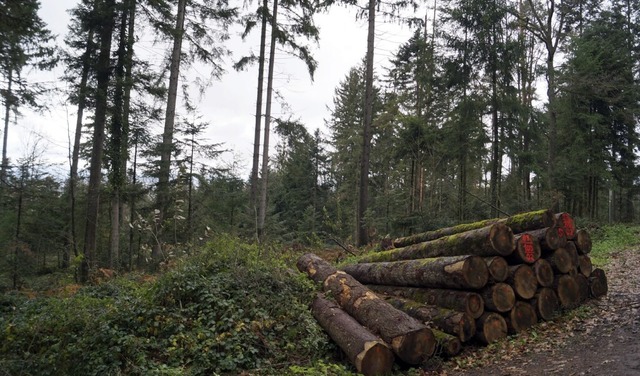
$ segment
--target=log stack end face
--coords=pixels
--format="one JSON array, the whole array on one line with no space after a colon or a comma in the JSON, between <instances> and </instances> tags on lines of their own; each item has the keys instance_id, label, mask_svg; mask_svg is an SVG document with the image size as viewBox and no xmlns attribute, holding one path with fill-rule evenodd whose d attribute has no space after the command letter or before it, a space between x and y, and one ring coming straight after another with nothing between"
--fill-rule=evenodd
<instances>
[{"instance_id":1,"label":"log stack end face","mask_svg":"<svg viewBox=\"0 0 640 376\"><path fill-rule=\"evenodd\" d=\"M483 288L488 282L489 278L489 271L487 266L485 262L481 257L475 256L471 256L464 261L463 268L463 275L470 288L479 289Z\"/></svg>"},{"instance_id":2,"label":"log stack end face","mask_svg":"<svg viewBox=\"0 0 640 376\"><path fill-rule=\"evenodd\" d=\"M433 333L429 328L425 327L424 328L396 337L391 340L391 347L401 360L409 364L419 364L430 358L434 354L437 342Z\"/></svg>"},{"instance_id":3,"label":"log stack end face","mask_svg":"<svg viewBox=\"0 0 640 376\"><path fill-rule=\"evenodd\" d=\"M367 376L386 375L391 373L394 361L394 356L392 351L385 344L378 341L372 341L366 343L363 350L356 358L354 364L359 372Z\"/></svg>"},{"instance_id":4,"label":"log stack end face","mask_svg":"<svg viewBox=\"0 0 640 376\"><path fill-rule=\"evenodd\" d=\"M507 256L511 254L515 248L515 240L513 232L510 227L502 223L497 223L493 225L492 224L489 236L492 248L502 256Z\"/></svg>"}]
</instances>

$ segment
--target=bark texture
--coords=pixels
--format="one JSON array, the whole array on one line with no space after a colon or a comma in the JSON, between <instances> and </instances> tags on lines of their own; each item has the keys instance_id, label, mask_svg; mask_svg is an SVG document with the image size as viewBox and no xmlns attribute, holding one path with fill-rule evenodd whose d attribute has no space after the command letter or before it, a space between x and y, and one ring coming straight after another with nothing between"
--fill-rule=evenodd
<instances>
[{"instance_id":1,"label":"bark texture","mask_svg":"<svg viewBox=\"0 0 640 376\"><path fill-rule=\"evenodd\" d=\"M459 338L455 336L446 333L438 330L433 330L434 335L436 339L436 354L438 354L447 357L451 357L457 355L462 349L462 344Z\"/></svg>"}]
</instances>

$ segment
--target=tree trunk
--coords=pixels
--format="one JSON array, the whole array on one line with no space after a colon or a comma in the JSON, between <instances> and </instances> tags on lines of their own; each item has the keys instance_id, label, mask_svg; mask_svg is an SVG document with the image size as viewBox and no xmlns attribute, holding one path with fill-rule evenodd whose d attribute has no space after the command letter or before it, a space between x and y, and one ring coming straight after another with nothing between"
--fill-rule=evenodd
<instances>
[{"instance_id":1,"label":"tree trunk","mask_svg":"<svg viewBox=\"0 0 640 376\"><path fill-rule=\"evenodd\" d=\"M15 101L12 90L13 76L13 69L9 69L8 74L7 81L7 87L5 95L5 110L4 127L2 149L2 158L0 162L0 184L4 185L7 174L7 171L9 167L8 162L7 152L8 136L9 125L10 121L11 109Z\"/></svg>"},{"instance_id":2,"label":"tree trunk","mask_svg":"<svg viewBox=\"0 0 640 376\"><path fill-rule=\"evenodd\" d=\"M507 283L513 288L516 295L522 299L531 299L537 290L538 284L536 277L533 270L530 266L523 264L519 265L511 266L509 270L509 276L507 279Z\"/></svg>"},{"instance_id":3,"label":"tree trunk","mask_svg":"<svg viewBox=\"0 0 640 376\"><path fill-rule=\"evenodd\" d=\"M573 277L569 275L557 275L554 281L554 290L558 297L560 304L562 308L567 309L573 308L577 305L579 297L579 289L578 285Z\"/></svg>"},{"instance_id":4,"label":"tree trunk","mask_svg":"<svg viewBox=\"0 0 640 376\"><path fill-rule=\"evenodd\" d=\"M528 233L522 233L515 235L516 246L514 251L511 255L507 256L507 261L512 265L521 263L532 264L536 262L541 256L542 251L538 240Z\"/></svg>"},{"instance_id":5,"label":"tree trunk","mask_svg":"<svg viewBox=\"0 0 640 376\"><path fill-rule=\"evenodd\" d=\"M555 273L562 274L569 273L572 269L576 267L573 263L571 255L568 249L564 248L559 248L551 252L550 255L543 259L547 260L552 267Z\"/></svg>"},{"instance_id":6,"label":"tree trunk","mask_svg":"<svg viewBox=\"0 0 640 376\"><path fill-rule=\"evenodd\" d=\"M487 266L489 274L489 278L488 283L497 283L505 281L508 276L508 270L509 266L506 260L502 257L498 256L492 257L485 257L484 260Z\"/></svg>"},{"instance_id":7,"label":"tree trunk","mask_svg":"<svg viewBox=\"0 0 640 376\"><path fill-rule=\"evenodd\" d=\"M507 325L503 317L499 314L491 312L486 312L476 320L476 325L477 329L475 337L485 344L490 344L498 341L504 338L506 338L508 330Z\"/></svg>"},{"instance_id":8,"label":"tree trunk","mask_svg":"<svg viewBox=\"0 0 640 376\"><path fill-rule=\"evenodd\" d=\"M554 277L554 271L552 266L547 260L543 259L539 259L534 263L532 267L537 281L540 286L545 287L550 287L553 285Z\"/></svg>"},{"instance_id":9,"label":"tree trunk","mask_svg":"<svg viewBox=\"0 0 640 376\"><path fill-rule=\"evenodd\" d=\"M607 294L608 290L608 281L605 272L599 268L594 269L589 277L589 284L590 288L591 296L595 298L598 298Z\"/></svg>"},{"instance_id":10,"label":"tree trunk","mask_svg":"<svg viewBox=\"0 0 640 376\"><path fill-rule=\"evenodd\" d=\"M84 283L88 281L89 273L94 266L96 256L98 223L102 164L104 145L106 119L108 103L108 92L110 77L110 61L112 34L114 26L115 6L115 0L105 0L101 5L105 8L96 13L101 14L100 41L100 51L96 73L97 83L93 138L90 165L90 173L87 197L87 206L85 226L85 236L83 253L84 257L82 261L80 273L80 281Z\"/></svg>"},{"instance_id":11,"label":"tree trunk","mask_svg":"<svg viewBox=\"0 0 640 376\"><path fill-rule=\"evenodd\" d=\"M391 373L394 361L393 353L386 343L372 333L344 311L336 304L319 295L314 300L311 305L312 314L332 339L345 353L358 372L367 375L382 375Z\"/></svg>"},{"instance_id":12,"label":"tree trunk","mask_svg":"<svg viewBox=\"0 0 640 376\"><path fill-rule=\"evenodd\" d=\"M411 300L429 305L433 305L454 310L465 313L474 319L480 317L484 311L484 302L480 295L474 292L445 289L436 289L374 285L366 285L371 289L377 293L405 298Z\"/></svg>"},{"instance_id":13,"label":"tree trunk","mask_svg":"<svg viewBox=\"0 0 640 376\"><path fill-rule=\"evenodd\" d=\"M587 254L591 252L592 246L592 241L589 233L585 230L577 230L576 235L575 244L577 249L580 254Z\"/></svg>"},{"instance_id":14,"label":"tree trunk","mask_svg":"<svg viewBox=\"0 0 640 376\"><path fill-rule=\"evenodd\" d=\"M455 226L422 233L400 238L394 239L394 246L398 248L427 241L434 240L447 236L456 234L489 226L493 224L500 223L504 224L511 228L512 232L515 234L544 227L552 227L555 223L555 218L552 212L547 210L536 211L518 214L507 218L497 218L484 220L472 223L462 224Z\"/></svg>"},{"instance_id":15,"label":"tree trunk","mask_svg":"<svg viewBox=\"0 0 640 376\"><path fill-rule=\"evenodd\" d=\"M269 158L270 134L271 112L273 85L273 78L275 62L275 53L277 22L278 0L274 0L273 7L271 25L271 35L269 60L267 80L267 93L265 113L265 119L262 167L260 185L260 197L258 211L258 241L261 242L264 240L267 205L268 175L269 171Z\"/></svg>"},{"instance_id":16,"label":"tree trunk","mask_svg":"<svg viewBox=\"0 0 640 376\"><path fill-rule=\"evenodd\" d=\"M551 288L544 287L538 290L531 302L531 303L535 310L538 317L544 320L549 321L555 319L557 316L559 311L560 305L558 297L554 290Z\"/></svg>"},{"instance_id":17,"label":"tree trunk","mask_svg":"<svg viewBox=\"0 0 640 376\"><path fill-rule=\"evenodd\" d=\"M396 355L408 364L418 364L430 357L435 349L435 339L430 329L415 319L403 312L398 310L375 294L352 277L344 272L338 271L325 261L313 254L307 254L298 259L297 266L300 271L306 272L309 277L319 283L323 283L324 291L331 291L340 306L349 314L389 344Z\"/></svg>"},{"instance_id":18,"label":"tree trunk","mask_svg":"<svg viewBox=\"0 0 640 376\"><path fill-rule=\"evenodd\" d=\"M509 228L503 224L495 224L489 226L447 236L441 238L387 251L370 254L360 258L358 262L368 262L391 261L405 260L449 256L469 255L482 256L506 256L512 253L515 246L513 234Z\"/></svg>"},{"instance_id":19,"label":"tree trunk","mask_svg":"<svg viewBox=\"0 0 640 376\"><path fill-rule=\"evenodd\" d=\"M538 319L534 307L529 303L522 301L517 301L512 309L509 313L504 315L505 320L509 333L518 333L531 327L537 323Z\"/></svg>"},{"instance_id":20,"label":"tree trunk","mask_svg":"<svg viewBox=\"0 0 640 376\"><path fill-rule=\"evenodd\" d=\"M482 296L486 310L497 312L507 312L513 308L516 301L514 290L510 285L503 283L499 283L485 287L479 294Z\"/></svg>"},{"instance_id":21,"label":"tree trunk","mask_svg":"<svg viewBox=\"0 0 640 376\"><path fill-rule=\"evenodd\" d=\"M565 212L557 213L555 216L558 226L563 229L565 235L568 240L573 240L576 236L576 230L574 221L570 214Z\"/></svg>"},{"instance_id":22,"label":"tree trunk","mask_svg":"<svg viewBox=\"0 0 640 376\"><path fill-rule=\"evenodd\" d=\"M451 335L455 335L461 342L467 342L474 336L476 328L474 319L466 313L453 310L432 305L427 305L410 300L391 296L384 296L384 299L395 307L403 311L431 327Z\"/></svg>"},{"instance_id":23,"label":"tree trunk","mask_svg":"<svg viewBox=\"0 0 640 376\"><path fill-rule=\"evenodd\" d=\"M361 282L386 285L408 286L439 288L478 289L484 287L488 280L488 272L486 264L482 258L475 256L456 256L447 257L389 262L352 264L344 266L343 270Z\"/></svg>"},{"instance_id":24,"label":"tree trunk","mask_svg":"<svg viewBox=\"0 0 640 376\"><path fill-rule=\"evenodd\" d=\"M170 188L169 184L171 169L171 157L173 146L173 138L176 112L177 94L179 80L185 16L186 10L187 0L178 0L177 13L170 67L170 72L167 104L166 108L164 128L162 138L162 144L160 150L160 162L158 179L157 198L157 207L160 212L158 216L159 225L161 226L167 216L170 204ZM157 262L162 252L160 242L153 247L152 254L152 259Z\"/></svg>"},{"instance_id":25,"label":"tree trunk","mask_svg":"<svg viewBox=\"0 0 640 376\"><path fill-rule=\"evenodd\" d=\"M460 339L452 335L438 330L432 329L432 331L436 340L436 348L435 353L440 356L451 357L459 354L462 349L462 344Z\"/></svg>"},{"instance_id":26,"label":"tree trunk","mask_svg":"<svg viewBox=\"0 0 640 376\"><path fill-rule=\"evenodd\" d=\"M587 255L579 255L578 262L578 272L586 277L590 277L591 274L593 270L593 265L591 260L589 256Z\"/></svg>"},{"instance_id":27,"label":"tree trunk","mask_svg":"<svg viewBox=\"0 0 640 376\"><path fill-rule=\"evenodd\" d=\"M566 245L567 241L566 237L563 230L558 227L549 227L526 232L539 241L540 246L543 251L549 251L557 249Z\"/></svg>"}]
</instances>

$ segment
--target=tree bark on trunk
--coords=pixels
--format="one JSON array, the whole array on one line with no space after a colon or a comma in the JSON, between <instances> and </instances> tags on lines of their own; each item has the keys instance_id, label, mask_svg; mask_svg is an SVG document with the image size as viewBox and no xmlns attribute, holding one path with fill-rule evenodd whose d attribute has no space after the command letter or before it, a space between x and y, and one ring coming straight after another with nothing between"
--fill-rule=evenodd
<instances>
[{"instance_id":1,"label":"tree bark on trunk","mask_svg":"<svg viewBox=\"0 0 640 376\"><path fill-rule=\"evenodd\" d=\"M508 227L503 224L496 224L447 236L434 240L424 242L390 250L371 254L360 258L358 262L369 262L392 261L439 257L444 256L474 255L477 256L506 256L512 253L515 246L513 233Z\"/></svg>"},{"instance_id":2,"label":"tree bark on trunk","mask_svg":"<svg viewBox=\"0 0 640 376\"><path fill-rule=\"evenodd\" d=\"M509 272L509 276L507 279L507 283L513 288L516 295L522 299L531 299L537 290L538 284L536 277L533 270L530 266L523 264L519 265L511 266Z\"/></svg>"},{"instance_id":3,"label":"tree bark on trunk","mask_svg":"<svg viewBox=\"0 0 640 376\"><path fill-rule=\"evenodd\" d=\"M476 320L476 325L477 329L475 337L485 344L490 344L498 341L504 338L506 338L508 330L507 325L504 319L500 314L492 312L486 312Z\"/></svg>"},{"instance_id":4,"label":"tree bark on trunk","mask_svg":"<svg viewBox=\"0 0 640 376\"><path fill-rule=\"evenodd\" d=\"M507 325L508 332L513 334L518 333L531 327L537 323L538 318L534 308L530 303L522 301L517 301L511 311L503 316Z\"/></svg>"},{"instance_id":5,"label":"tree bark on trunk","mask_svg":"<svg viewBox=\"0 0 640 376\"><path fill-rule=\"evenodd\" d=\"M344 266L343 270L361 282L374 284L404 286L428 287L437 288L478 289L484 287L488 280L488 272L486 264L482 258L475 256L457 256L453 257L447 257L389 262L352 264Z\"/></svg>"},{"instance_id":6,"label":"tree bark on trunk","mask_svg":"<svg viewBox=\"0 0 640 376\"><path fill-rule=\"evenodd\" d=\"M297 266L299 270L306 273L312 280L323 284L324 291L331 291L337 302L345 311L389 344L396 355L405 362L409 364L418 364L431 357L435 349L435 339L431 330L417 320L392 306L348 274L338 271L325 261L313 254L307 254L298 259Z\"/></svg>"},{"instance_id":7,"label":"tree bark on trunk","mask_svg":"<svg viewBox=\"0 0 640 376\"><path fill-rule=\"evenodd\" d=\"M5 110L4 127L2 149L2 158L0 162L0 184L4 184L7 175L7 171L9 167L8 164L7 150L9 125L10 121L11 109L15 101L12 90L13 76L13 69L9 69L7 80L8 80L6 92L5 97Z\"/></svg>"},{"instance_id":8,"label":"tree bark on trunk","mask_svg":"<svg viewBox=\"0 0 640 376\"><path fill-rule=\"evenodd\" d=\"M513 308L516 301L516 297L513 289L510 285L503 283L499 283L485 287L479 293L483 299L486 310L497 312L508 312Z\"/></svg>"},{"instance_id":9,"label":"tree bark on trunk","mask_svg":"<svg viewBox=\"0 0 640 376\"><path fill-rule=\"evenodd\" d=\"M358 372L367 375L382 375L391 373L394 361L393 353L386 343L369 331L343 310L335 303L318 295L311 304L311 310L314 317L332 339L345 353Z\"/></svg>"},{"instance_id":10,"label":"tree bark on trunk","mask_svg":"<svg viewBox=\"0 0 640 376\"><path fill-rule=\"evenodd\" d=\"M540 286L545 287L550 287L553 285L554 277L554 271L552 266L547 260L543 259L539 259L534 263L532 267L537 281Z\"/></svg>"},{"instance_id":11,"label":"tree bark on trunk","mask_svg":"<svg viewBox=\"0 0 640 376\"><path fill-rule=\"evenodd\" d=\"M432 331L436 340L436 348L435 353L439 355L447 357L451 357L459 354L462 349L462 344L460 339L450 334L437 330L432 329Z\"/></svg>"},{"instance_id":12,"label":"tree bark on trunk","mask_svg":"<svg viewBox=\"0 0 640 376\"><path fill-rule=\"evenodd\" d=\"M410 300L387 295L383 298L395 307L426 324L430 327L455 336L462 342L466 342L473 338L476 328L474 319L466 313L453 310L432 305L428 305Z\"/></svg>"},{"instance_id":13,"label":"tree bark on trunk","mask_svg":"<svg viewBox=\"0 0 640 376\"><path fill-rule=\"evenodd\" d=\"M559 313L560 305L558 297L554 290L552 288L544 287L537 292L531 302L536 312L537 316L544 320L549 321L555 319Z\"/></svg>"},{"instance_id":14,"label":"tree bark on trunk","mask_svg":"<svg viewBox=\"0 0 640 376\"><path fill-rule=\"evenodd\" d=\"M474 292L446 289L436 289L422 288L376 285L366 285L371 289L377 293L388 295L401 297L429 305L433 305L454 310L468 314L472 318L476 319L480 317L484 311L484 302L480 295Z\"/></svg>"}]
</instances>

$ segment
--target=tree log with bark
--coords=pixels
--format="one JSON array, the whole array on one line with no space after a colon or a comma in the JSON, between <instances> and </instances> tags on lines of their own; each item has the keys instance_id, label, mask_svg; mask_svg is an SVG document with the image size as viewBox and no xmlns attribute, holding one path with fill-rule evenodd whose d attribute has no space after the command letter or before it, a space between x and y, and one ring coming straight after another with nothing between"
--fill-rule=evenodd
<instances>
[{"instance_id":1,"label":"tree log with bark","mask_svg":"<svg viewBox=\"0 0 640 376\"><path fill-rule=\"evenodd\" d=\"M587 255L579 255L578 260L578 272L588 278L591 274L593 270L593 265L591 260L589 256Z\"/></svg>"},{"instance_id":2,"label":"tree log with bark","mask_svg":"<svg viewBox=\"0 0 640 376\"><path fill-rule=\"evenodd\" d=\"M314 300L311 305L312 314L332 339L345 353L358 372L367 375L382 375L391 373L394 361L393 353L386 343L372 333L344 311L335 303L319 295Z\"/></svg>"},{"instance_id":3,"label":"tree log with bark","mask_svg":"<svg viewBox=\"0 0 640 376\"><path fill-rule=\"evenodd\" d=\"M573 259L570 252L567 248L562 247L549 252L549 255L544 258L551 266L556 274L564 274L568 273L577 266L573 264Z\"/></svg>"},{"instance_id":4,"label":"tree log with bark","mask_svg":"<svg viewBox=\"0 0 640 376\"><path fill-rule=\"evenodd\" d=\"M485 344L488 344L496 342L506 337L508 330L506 322L504 318L500 314L492 312L485 312L481 317L476 320L476 338Z\"/></svg>"},{"instance_id":5,"label":"tree log with bark","mask_svg":"<svg viewBox=\"0 0 640 376\"><path fill-rule=\"evenodd\" d=\"M574 221L570 214L565 212L557 213L555 216L558 227L562 228L564 232L567 239L571 240L575 239L576 235L576 230Z\"/></svg>"},{"instance_id":6,"label":"tree log with bark","mask_svg":"<svg viewBox=\"0 0 640 376\"><path fill-rule=\"evenodd\" d=\"M509 277L507 278L507 282L513 289L517 297L524 299L531 299L537 290L538 284L534 271L530 266L523 264L511 266L509 270Z\"/></svg>"},{"instance_id":7,"label":"tree log with bark","mask_svg":"<svg viewBox=\"0 0 640 376\"><path fill-rule=\"evenodd\" d=\"M554 281L554 290L558 297L561 307L567 309L574 308L577 304L579 300L579 288L576 282L574 277L564 274L566 275L557 275Z\"/></svg>"},{"instance_id":8,"label":"tree log with bark","mask_svg":"<svg viewBox=\"0 0 640 376\"><path fill-rule=\"evenodd\" d=\"M554 277L554 273L553 268L547 260L543 259L538 259L533 265L533 270L539 285L543 287L550 287L553 285Z\"/></svg>"},{"instance_id":9,"label":"tree log with bark","mask_svg":"<svg viewBox=\"0 0 640 376\"><path fill-rule=\"evenodd\" d=\"M590 234L585 230L581 229L576 232L575 244L579 253L582 254L587 254L591 252L592 246L592 240Z\"/></svg>"},{"instance_id":10,"label":"tree log with bark","mask_svg":"<svg viewBox=\"0 0 640 376\"><path fill-rule=\"evenodd\" d=\"M543 252L548 251L554 250L565 246L567 242L566 236L561 228L557 227L549 227L530 231L526 232L537 240Z\"/></svg>"},{"instance_id":11,"label":"tree log with bark","mask_svg":"<svg viewBox=\"0 0 640 376\"><path fill-rule=\"evenodd\" d=\"M462 344L459 338L450 334L443 332L439 330L432 330L436 339L436 354L444 355L446 357L451 357L459 354L462 349Z\"/></svg>"},{"instance_id":12,"label":"tree log with bark","mask_svg":"<svg viewBox=\"0 0 640 376\"><path fill-rule=\"evenodd\" d=\"M542 287L544 288L539 289L531 301L531 303L535 310L538 317L544 320L549 321L554 319L557 317L560 307L558 296L552 288Z\"/></svg>"},{"instance_id":13,"label":"tree log with bark","mask_svg":"<svg viewBox=\"0 0 640 376\"><path fill-rule=\"evenodd\" d=\"M324 291L332 294L341 308L389 344L396 355L405 362L409 364L418 364L427 359L432 355L435 349L435 339L431 330L417 320L392 306L374 293L351 276L332 267L328 262L313 254L305 254L298 259L297 266L299 270L306 273L312 280L323 284Z\"/></svg>"},{"instance_id":14,"label":"tree log with bark","mask_svg":"<svg viewBox=\"0 0 640 376\"><path fill-rule=\"evenodd\" d=\"M509 266L505 258L498 256L492 257L485 257L484 260L487 266L489 274L489 278L488 283L497 283L505 281L508 276L508 268Z\"/></svg>"},{"instance_id":15,"label":"tree log with bark","mask_svg":"<svg viewBox=\"0 0 640 376\"><path fill-rule=\"evenodd\" d=\"M516 234L514 239L516 244L514 252L506 258L509 263L513 265L522 263L531 264L535 263L541 256L541 248L538 239L527 233Z\"/></svg>"},{"instance_id":16,"label":"tree log with bark","mask_svg":"<svg viewBox=\"0 0 640 376\"><path fill-rule=\"evenodd\" d=\"M505 320L509 333L518 333L531 327L537 323L538 318L534 308L530 303L522 301L517 301L511 311L504 315Z\"/></svg>"},{"instance_id":17,"label":"tree log with bark","mask_svg":"<svg viewBox=\"0 0 640 376\"><path fill-rule=\"evenodd\" d=\"M464 289L479 289L485 286L488 280L488 270L483 258L475 256L456 256L454 257L443 257L401 261L353 264L344 266L343 270L362 283L386 285Z\"/></svg>"},{"instance_id":18,"label":"tree log with bark","mask_svg":"<svg viewBox=\"0 0 640 376\"><path fill-rule=\"evenodd\" d=\"M503 224L496 224L451 235L432 240L406 246L406 247L393 249L386 251L366 255L360 258L359 262L365 263L374 262L383 262L426 258L458 256L463 255L488 256L506 256L512 253L515 246L513 233L510 228Z\"/></svg>"},{"instance_id":19,"label":"tree log with bark","mask_svg":"<svg viewBox=\"0 0 640 376\"><path fill-rule=\"evenodd\" d=\"M512 287L505 283L495 283L497 284L489 285L479 292L485 304L485 309L496 312L507 312L512 309L516 301L515 293Z\"/></svg>"},{"instance_id":20,"label":"tree log with bark","mask_svg":"<svg viewBox=\"0 0 640 376\"><path fill-rule=\"evenodd\" d=\"M452 309L460 312L464 312L474 319L479 318L484 311L484 303L482 297L478 294L474 292L448 289L437 289L393 286L373 285L366 285L371 289L377 293L400 297L430 305L435 305L439 307Z\"/></svg>"}]
</instances>

